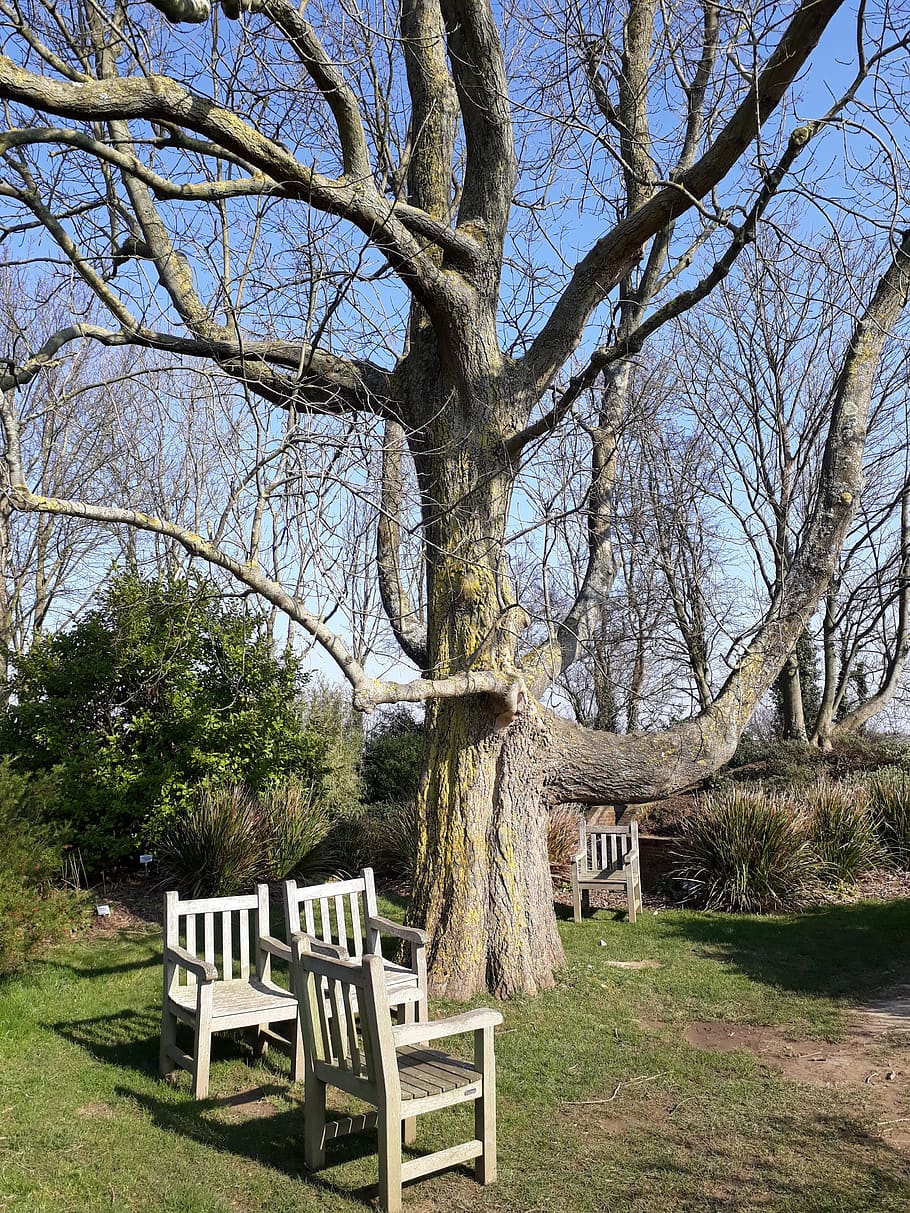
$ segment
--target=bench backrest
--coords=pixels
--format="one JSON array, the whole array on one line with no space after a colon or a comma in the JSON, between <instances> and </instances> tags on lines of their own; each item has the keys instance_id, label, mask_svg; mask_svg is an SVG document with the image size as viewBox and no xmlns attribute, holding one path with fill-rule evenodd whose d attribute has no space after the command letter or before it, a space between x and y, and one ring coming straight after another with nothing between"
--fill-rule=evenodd
<instances>
[{"instance_id":1,"label":"bench backrest","mask_svg":"<svg viewBox=\"0 0 910 1213\"><path fill-rule=\"evenodd\" d=\"M625 856L638 848L638 824L635 820L628 824L605 827L589 826L583 820L579 825L579 849L585 852L587 870L591 872L613 870L621 867Z\"/></svg>"},{"instance_id":2,"label":"bench backrest","mask_svg":"<svg viewBox=\"0 0 910 1213\"><path fill-rule=\"evenodd\" d=\"M368 926L368 920L378 912L372 868L365 868L358 877L316 885L300 886L293 879L284 883L285 917L289 941L294 934L302 931L326 943L341 946L353 959L376 952L379 946L378 932Z\"/></svg>"},{"instance_id":3,"label":"bench backrest","mask_svg":"<svg viewBox=\"0 0 910 1213\"><path fill-rule=\"evenodd\" d=\"M269 933L269 892L267 884L259 884L255 893L228 897L204 898L181 900L177 892L167 892L165 896L164 919L164 941L166 946L180 946L193 955L216 965L220 981L244 980L267 975L268 955L258 946L258 940ZM195 985L196 976L178 968L179 984Z\"/></svg>"},{"instance_id":4,"label":"bench backrest","mask_svg":"<svg viewBox=\"0 0 910 1213\"><path fill-rule=\"evenodd\" d=\"M344 1089L354 1091L358 1082L378 1093L399 1080L382 962L378 955L365 955L359 959L337 960L310 950L308 942L304 939L300 956L299 997L308 1065L319 1063L336 1071L335 1083Z\"/></svg>"}]
</instances>

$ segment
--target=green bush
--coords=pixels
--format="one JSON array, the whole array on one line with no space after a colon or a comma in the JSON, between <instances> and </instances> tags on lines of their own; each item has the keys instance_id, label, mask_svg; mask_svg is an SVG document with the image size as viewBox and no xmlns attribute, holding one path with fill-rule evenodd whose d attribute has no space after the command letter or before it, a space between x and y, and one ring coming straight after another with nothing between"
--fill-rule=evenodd
<instances>
[{"instance_id":1,"label":"green bush","mask_svg":"<svg viewBox=\"0 0 910 1213\"><path fill-rule=\"evenodd\" d=\"M88 898L83 893L54 887L61 869L61 852L47 827L39 822L42 809L54 795L54 777L33 779L12 769L8 758L0 759L0 977L21 968L39 948L64 936L88 916Z\"/></svg>"},{"instance_id":2,"label":"green bush","mask_svg":"<svg viewBox=\"0 0 910 1213\"><path fill-rule=\"evenodd\" d=\"M58 770L58 794L48 813L57 833L78 846L90 875L146 847L156 850L159 833L188 806L198 788L242 784L258 791L291 775L315 784L323 777L327 743L303 721L298 703L302 677L293 655L275 656L261 620L223 602L212 585L201 580L150 581L131 573L113 578L98 606L68 631L40 639L17 662L9 706L0 718L0 747L15 756L19 768L37 773Z\"/></svg>"},{"instance_id":3,"label":"green bush","mask_svg":"<svg viewBox=\"0 0 910 1213\"><path fill-rule=\"evenodd\" d=\"M807 792L807 834L813 849L820 862L823 875L836 880L851 882L880 865L884 857L876 826L876 819L870 807L870 797L866 788L860 784L844 785L822 778Z\"/></svg>"},{"instance_id":4,"label":"green bush","mask_svg":"<svg viewBox=\"0 0 910 1213\"><path fill-rule=\"evenodd\" d=\"M391 713L368 734L364 743L363 762L364 799L369 803L406 803L416 798L424 747L424 727L404 708L400 708Z\"/></svg>"},{"instance_id":5,"label":"green bush","mask_svg":"<svg viewBox=\"0 0 910 1213\"><path fill-rule=\"evenodd\" d=\"M674 877L684 883L687 898L712 909L760 913L790 910L802 905L816 886L818 862L805 836L800 818L791 800L781 795L733 788L716 796L703 797L697 810L683 824Z\"/></svg>"},{"instance_id":6,"label":"green bush","mask_svg":"<svg viewBox=\"0 0 910 1213\"><path fill-rule=\"evenodd\" d=\"M267 790L260 798L241 786L202 789L195 802L164 830L159 845L159 883L164 887L177 889L187 896L226 896L249 891L257 881L276 880L302 873L328 832L328 818L309 790L294 782Z\"/></svg>"},{"instance_id":7,"label":"green bush","mask_svg":"<svg viewBox=\"0 0 910 1213\"><path fill-rule=\"evenodd\" d=\"M890 860L902 870L910 870L910 774L900 768L891 767L880 771L868 779L867 787L872 808L878 820L881 839Z\"/></svg>"}]
</instances>

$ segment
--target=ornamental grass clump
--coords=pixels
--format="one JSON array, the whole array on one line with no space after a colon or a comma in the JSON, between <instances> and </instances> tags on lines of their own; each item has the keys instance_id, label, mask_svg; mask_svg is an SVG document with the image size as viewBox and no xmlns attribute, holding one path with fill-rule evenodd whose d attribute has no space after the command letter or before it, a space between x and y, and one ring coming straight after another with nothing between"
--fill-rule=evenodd
<instances>
[{"instance_id":1,"label":"ornamental grass clump","mask_svg":"<svg viewBox=\"0 0 910 1213\"><path fill-rule=\"evenodd\" d=\"M567 878L570 863L578 848L579 838L579 826L582 816L578 809L570 805L558 805L548 811L547 818L547 841L548 857L551 875L555 877Z\"/></svg>"},{"instance_id":2,"label":"ornamental grass clump","mask_svg":"<svg viewBox=\"0 0 910 1213\"><path fill-rule=\"evenodd\" d=\"M240 785L202 789L189 809L165 828L159 848L160 885L179 889L185 896L226 896L249 891L257 881L279 880L287 876L300 874L327 834L329 826L327 817L309 789L291 780L256 796Z\"/></svg>"},{"instance_id":3,"label":"ornamental grass clump","mask_svg":"<svg viewBox=\"0 0 910 1213\"><path fill-rule=\"evenodd\" d=\"M871 807L871 797L866 787L858 783L848 785L836 783L828 779L819 779L806 793L807 817L807 837L820 864L822 876L838 881L852 882L883 863L884 851L877 830L877 818Z\"/></svg>"},{"instance_id":4,"label":"ornamental grass clump","mask_svg":"<svg viewBox=\"0 0 910 1213\"><path fill-rule=\"evenodd\" d=\"M867 788L872 809L876 816L881 840L890 861L902 870L910 870L910 776L902 769L894 767L882 769L868 780Z\"/></svg>"},{"instance_id":5,"label":"ornamental grass clump","mask_svg":"<svg viewBox=\"0 0 910 1213\"><path fill-rule=\"evenodd\" d=\"M761 913L792 910L804 904L816 885L818 862L804 833L802 817L792 800L782 795L733 788L717 795L704 797L695 812L684 822L674 877L683 883L686 898L708 908L747 913Z\"/></svg>"}]
</instances>

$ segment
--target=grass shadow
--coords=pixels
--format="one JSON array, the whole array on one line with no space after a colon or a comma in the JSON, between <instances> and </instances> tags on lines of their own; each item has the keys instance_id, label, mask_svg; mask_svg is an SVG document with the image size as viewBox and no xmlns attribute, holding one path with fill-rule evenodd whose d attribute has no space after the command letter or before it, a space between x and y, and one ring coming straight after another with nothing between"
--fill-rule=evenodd
<instances>
[{"instance_id":1,"label":"grass shadow","mask_svg":"<svg viewBox=\"0 0 910 1213\"><path fill-rule=\"evenodd\" d=\"M700 945L707 956L733 966L759 982L795 992L848 1000L866 997L870 992L910 980L910 899L890 902L834 905L786 916L748 917L709 912L668 916L665 929Z\"/></svg>"},{"instance_id":2,"label":"grass shadow","mask_svg":"<svg viewBox=\"0 0 910 1213\"><path fill-rule=\"evenodd\" d=\"M303 1097L285 1087L267 1086L232 1096L199 1101L158 1098L126 1088L117 1088L117 1094L130 1099L145 1112L159 1129L276 1170L321 1191L372 1206L378 1187L377 1180L356 1187L332 1179L332 1170L347 1163L369 1159L378 1167L376 1128L343 1136L332 1141L327 1150L327 1165L324 1171L313 1173L306 1170L303 1161ZM250 1104L272 1094L281 1094L285 1101L292 1101L292 1108L278 1108L272 1113L236 1121L224 1119L219 1113ZM330 1111L327 1120L345 1117L350 1110ZM405 1148L405 1157L418 1157L422 1151Z\"/></svg>"}]
</instances>

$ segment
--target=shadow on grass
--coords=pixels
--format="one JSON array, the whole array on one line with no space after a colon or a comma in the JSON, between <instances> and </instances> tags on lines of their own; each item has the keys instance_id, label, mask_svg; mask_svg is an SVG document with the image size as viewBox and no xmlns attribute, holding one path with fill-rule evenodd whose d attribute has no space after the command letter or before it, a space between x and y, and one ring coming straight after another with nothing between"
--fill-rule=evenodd
<instances>
[{"instance_id":1,"label":"shadow on grass","mask_svg":"<svg viewBox=\"0 0 910 1213\"><path fill-rule=\"evenodd\" d=\"M371 1205L377 1193L377 1181L357 1186L334 1181L331 1174L336 1167L361 1159L371 1160L373 1168L378 1168L377 1133L375 1128L337 1138L327 1146L327 1165L324 1171L312 1174L304 1168L303 1157L304 1102L302 1092L298 1095L286 1087L268 1086L237 1095L200 1101L159 1099L121 1086L116 1093L130 1099L147 1114L160 1130L193 1140L211 1149L219 1150L277 1170L320 1191ZM255 1104L257 1100L279 1093L294 1106L236 1121L223 1118L223 1114ZM344 1118L349 1112L329 1109L328 1120ZM404 1157L417 1157L422 1151L405 1148ZM468 1173L466 1168L454 1168Z\"/></svg>"},{"instance_id":2,"label":"shadow on grass","mask_svg":"<svg viewBox=\"0 0 910 1213\"><path fill-rule=\"evenodd\" d=\"M672 915L665 920L667 930L702 945L707 956L738 967L740 971L761 982L793 991L854 1000L891 985L910 981L910 899L890 902L830 906L798 914L760 918L709 913Z\"/></svg>"}]
</instances>

